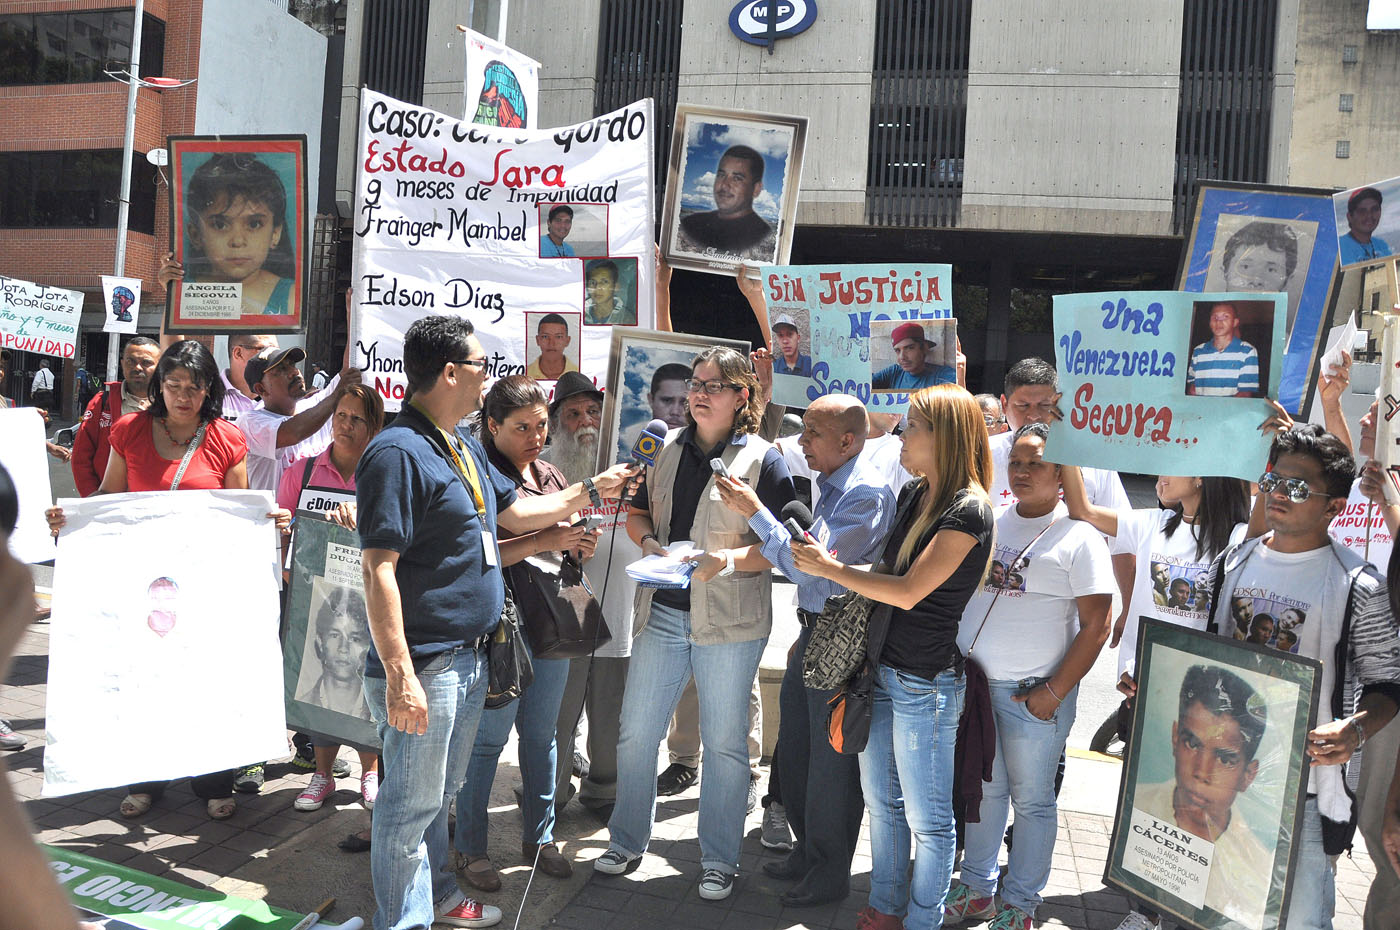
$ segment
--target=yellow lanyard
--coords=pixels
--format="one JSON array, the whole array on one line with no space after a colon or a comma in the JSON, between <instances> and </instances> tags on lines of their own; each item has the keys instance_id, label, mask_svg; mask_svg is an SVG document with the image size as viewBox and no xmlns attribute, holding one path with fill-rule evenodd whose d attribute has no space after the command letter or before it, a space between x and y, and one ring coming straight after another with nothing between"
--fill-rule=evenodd
<instances>
[{"instance_id":1,"label":"yellow lanyard","mask_svg":"<svg viewBox=\"0 0 1400 930\"><path fill-rule=\"evenodd\" d=\"M413 400L409 402L437 429L444 439L455 466L471 491L477 511L484 516L485 512L484 500L480 487L480 483L474 460L470 453L461 446L457 437L438 427L429 414Z\"/></svg>"}]
</instances>

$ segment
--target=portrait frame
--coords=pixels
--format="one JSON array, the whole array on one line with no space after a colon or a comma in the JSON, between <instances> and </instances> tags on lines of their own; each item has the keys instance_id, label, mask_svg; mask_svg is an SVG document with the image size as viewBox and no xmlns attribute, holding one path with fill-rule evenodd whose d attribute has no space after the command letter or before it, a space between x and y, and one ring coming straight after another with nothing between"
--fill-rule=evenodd
<instances>
[{"instance_id":1,"label":"portrait frame","mask_svg":"<svg viewBox=\"0 0 1400 930\"><path fill-rule=\"evenodd\" d=\"M305 135L247 135L239 136L169 136L171 250L186 274L168 288L165 322L165 332L220 334L244 332L269 333L296 333L302 330L305 311L308 253L307 140ZM272 172L285 197L282 228L276 242L264 254L257 269L272 276L261 280L256 289L263 294L261 312L249 313L246 306L233 303L242 293L242 283L228 281L196 244L200 233L186 221L189 185L196 172L217 155L246 154ZM249 261L240 254L231 261ZM268 304L277 309L268 313Z\"/></svg>"},{"instance_id":2,"label":"portrait frame","mask_svg":"<svg viewBox=\"0 0 1400 930\"><path fill-rule=\"evenodd\" d=\"M1229 236L1218 242L1221 232L1233 233L1251 220L1283 224L1308 235L1294 238L1311 243L1304 264L1301 252L1292 274L1287 276L1288 312L1278 401L1294 416L1306 418L1318 377L1317 362L1326 343L1327 327L1337 290L1337 241L1331 190L1209 181L1199 184L1178 272L1178 290L1192 292L1246 290L1250 288L1210 287L1207 283L1223 282L1223 263Z\"/></svg>"},{"instance_id":3,"label":"portrait frame","mask_svg":"<svg viewBox=\"0 0 1400 930\"><path fill-rule=\"evenodd\" d=\"M1355 186L1332 194L1338 249L1339 265L1343 271L1391 262L1400 252L1400 208L1394 205L1400 197L1400 176ZM1349 252L1346 239L1350 232L1348 204L1352 196L1368 190L1376 192L1381 198L1379 220L1371 235L1385 246L1385 250L1374 254L1363 254L1364 247L1350 239L1352 246ZM1392 205L1388 211L1384 208L1387 201Z\"/></svg>"},{"instance_id":4,"label":"portrait frame","mask_svg":"<svg viewBox=\"0 0 1400 930\"><path fill-rule=\"evenodd\" d=\"M806 117L703 106L683 103L676 108L662 218L660 249L671 267L736 277L739 265L788 264L796 218L808 121ZM723 151L733 144L748 144L764 158L763 186L754 201L754 213L775 230L770 248L768 235L758 242L728 249L702 246L681 228L688 216L714 211L713 177Z\"/></svg>"},{"instance_id":5,"label":"portrait frame","mask_svg":"<svg viewBox=\"0 0 1400 930\"><path fill-rule=\"evenodd\" d=\"M1298 854L1297 837L1303 811L1309 767L1305 749L1311 718L1320 698L1322 665L1315 660L1142 616L1138 633L1136 710L1124 764L1104 880L1109 885L1141 899L1183 925L1205 930L1277 930L1285 925ZM1214 765L1239 765L1244 785L1229 800L1227 827L1209 841L1188 824L1178 825L1175 803L1176 768L1193 753L1210 751ZM1225 720L1216 749L1197 736L1198 750L1179 732L1194 719ZM1243 706L1238 716L1207 704L1218 693ZM1252 757L1240 721L1246 718L1256 727ZM1170 752L1142 751L1165 743Z\"/></svg>"},{"instance_id":6,"label":"portrait frame","mask_svg":"<svg viewBox=\"0 0 1400 930\"><path fill-rule=\"evenodd\" d=\"M746 341L651 330L628 328L613 329L603 416L599 439L599 460L600 470L618 461L632 461L630 449L636 433L652 419L652 409L649 400L652 374L664 364L683 364L688 370L694 357L711 346L728 346L748 357L752 345Z\"/></svg>"},{"instance_id":7,"label":"portrait frame","mask_svg":"<svg viewBox=\"0 0 1400 930\"><path fill-rule=\"evenodd\" d=\"M307 678L314 672L319 677L319 659L310 654L316 613L332 588L346 588L365 596L359 573L359 536L310 510L298 510L290 564L291 573L283 629L284 696L288 726L301 732L366 751L377 751L380 747L377 729L364 707L365 716L346 713L305 699ZM364 636L369 640L368 627Z\"/></svg>"}]
</instances>

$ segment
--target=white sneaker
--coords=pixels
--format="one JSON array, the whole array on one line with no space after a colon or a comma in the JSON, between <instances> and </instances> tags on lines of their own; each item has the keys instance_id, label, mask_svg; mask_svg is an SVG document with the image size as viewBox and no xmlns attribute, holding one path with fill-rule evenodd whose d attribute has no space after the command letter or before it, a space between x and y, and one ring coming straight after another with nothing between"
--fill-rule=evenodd
<instances>
[{"instance_id":1,"label":"white sneaker","mask_svg":"<svg viewBox=\"0 0 1400 930\"><path fill-rule=\"evenodd\" d=\"M698 893L701 898L707 900L722 900L726 898L732 893L735 875L715 869L705 869L698 886Z\"/></svg>"},{"instance_id":2,"label":"white sneaker","mask_svg":"<svg viewBox=\"0 0 1400 930\"><path fill-rule=\"evenodd\" d=\"M1161 924L1160 919L1152 920L1143 914L1131 910L1128 915L1121 921L1115 930L1160 930Z\"/></svg>"},{"instance_id":3,"label":"white sneaker","mask_svg":"<svg viewBox=\"0 0 1400 930\"><path fill-rule=\"evenodd\" d=\"M468 928L483 928L493 926L502 920L502 911L498 907L480 902L468 897L459 890L436 906L434 925Z\"/></svg>"},{"instance_id":4,"label":"white sneaker","mask_svg":"<svg viewBox=\"0 0 1400 930\"><path fill-rule=\"evenodd\" d=\"M641 856L630 857L617 849L608 849L592 863L595 872L605 875L614 876L626 874L634 869L639 865Z\"/></svg>"},{"instance_id":5,"label":"white sneaker","mask_svg":"<svg viewBox=\"0 0 1400 930\"><path fill-rule=\"evenodd\" d=\"M769 849L785 851L791 850L793 845L793 837L786 819L784 806L776 802L770 802L765 809L761 824L760 841L762 846Z\"/></svg>"},{"instance_id":6,"label":"white sneaker","mask_svg":"<svg viewBox=\"0 0 1400 930\"><path fill-rule=\"evenodd\" d=\"M324 802L335 789L335 784L331 777L318 773L312 775L309 786L302 791L294 801L294 808L299 811L314 811L320 809Z\"/></svg>"}]
</instances>

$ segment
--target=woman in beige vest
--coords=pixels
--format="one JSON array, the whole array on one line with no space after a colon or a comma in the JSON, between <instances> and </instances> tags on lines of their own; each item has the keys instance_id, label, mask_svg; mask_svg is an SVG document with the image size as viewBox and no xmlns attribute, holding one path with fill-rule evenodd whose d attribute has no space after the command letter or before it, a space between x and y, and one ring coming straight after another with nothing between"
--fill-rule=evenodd
<instances>
[{"instance_id":1,"label":"woman in beige vest","mask_svg":"<svg viewBox=\"0 0 1400 930\"><path fill-rule=\"evenodd\" d=\"M729 896L738 866L749 777L747 740L749 692L772 625L770 564L759 552L758 538L744 519L723 504L715 487L710 460L721 459L729 475L750 485L770 512L777 513L796 496L782 453L756 435L762 415L757 381L746 357L730 348L714 347L696 357L688 383L689 426L671 432L628 516L627 532L646 554L657 554L674 541L691 540L704 554L687 590L638 589L634 607L637 626L621 717L616 804L609 825L611 846L593 865L600 875L620 875L635 869L648 845L654 819L658 750L682 691L693 673L699 700L703 754L699 826L702 871L698 894L709 901Z\"/></svg>"}]
</instances>

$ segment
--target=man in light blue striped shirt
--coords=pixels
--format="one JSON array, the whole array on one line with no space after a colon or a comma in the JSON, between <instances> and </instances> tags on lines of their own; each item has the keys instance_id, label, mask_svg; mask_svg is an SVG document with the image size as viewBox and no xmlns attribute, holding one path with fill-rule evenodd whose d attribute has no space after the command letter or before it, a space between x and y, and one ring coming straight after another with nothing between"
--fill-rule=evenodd
<instances>
[{"instance_id":1,"label":"man in light blue striped shirt","mask_svg":"<svg viewBox=\"0 0 1400 930\"><path fill-rule=\"evenodd\" d=\"M1238 337L1239 322L1236 308L1227 302L1212 306L1210 317L1211 341L1199 345L1192 349L1188 366L1186 391L1187 395L1254 397L1260 396L1259 359L1256 348Z\"/></svg>"},{"instance_id":2,"label":"man in light blue striped shirt","mask_svg":"<svg viewBox=\"0 0 1400 930\"><path fill-rule=\"evenodd\" d=\"M786 907L811 907L846 898L850 890L850 868L863 810L857 756L836 754L826 734L827 702L834 692L805 688L802 675L803 658L815 621L829 597L846 590L831 581L799 572L794 566L787 529L760 502L752 490L736 482L717 480L715 484L727 506L748 518L750 528L759 536L762 554L797 586L801 633L789 657L780 692L781 717L775 758L785 814L797 840L787 860L764 865L767 874L797 883L780 898ZM861 455L868 429L864 407L856 397L830 394L815 401L804 414L804 429L799 442L806 460L819 477L812 535L846 564L869 564L878 561L894 518L896 501L882 474Z\"/></svg>"}]
</instances>

